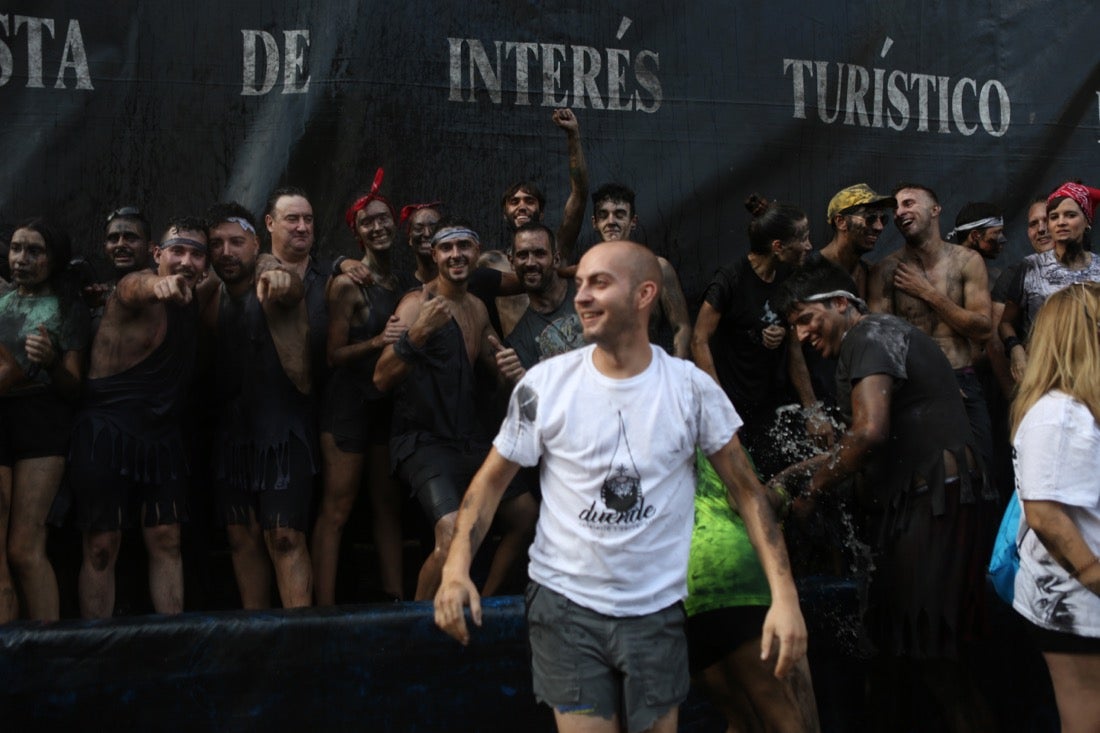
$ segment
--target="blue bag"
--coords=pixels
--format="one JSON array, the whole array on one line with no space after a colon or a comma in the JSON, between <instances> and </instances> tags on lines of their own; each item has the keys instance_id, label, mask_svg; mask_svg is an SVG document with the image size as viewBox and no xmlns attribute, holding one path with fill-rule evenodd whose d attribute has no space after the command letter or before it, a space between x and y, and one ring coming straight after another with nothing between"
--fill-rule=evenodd
<instances>
[{"instance_id":1,"label":"blue bag","mask_svg":"<svg viewBox=\"0 0 1100 733\"><path fill-rule=\"evenodd\" d=\"M991 558L989 564L988 573L996 592L1000 598L1010 605L1013 603L1015 577L1020 565L1018 538L1020 534L1021 516L1021 507L1017 492L1013 491L1004 513L994 544Z\"/></svg>"}]
</instances>

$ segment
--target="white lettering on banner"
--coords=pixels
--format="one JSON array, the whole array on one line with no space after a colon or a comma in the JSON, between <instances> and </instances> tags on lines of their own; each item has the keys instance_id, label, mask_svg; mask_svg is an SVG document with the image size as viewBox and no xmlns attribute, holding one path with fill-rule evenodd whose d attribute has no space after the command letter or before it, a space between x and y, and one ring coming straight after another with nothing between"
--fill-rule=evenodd
<instances>
[{"instance_id":1,"label":"white lettering on banner","mask_svg":"<svg viewBox=\"0 0 1100 733\"><path fill-rule=\"evenodd\" d=\"M663 91L659 77L659 54L651 50L642 50L635 53L625 49L546 43L496 40L485 43L478 39L449 37L449 102L476 102L478 91L484 91L493 105L530 106L533 91L538 94L538 104L547 107L591 108L596 110L656 112L663 102ZM616 37L619 41L631 26L630 18L623 18ZM532 91L532 76L538 87Z\"/></svg>"},{"instance_id":2,"label":"white lettering on banner","mask_svg":"<svg viewBox=\"0 0 1100 733\"><path fill-rule=\"evenodd\" d=\"M282 94L299 94L309 92L310 76L301 80L307 66L306 53L310 42L310 31L305 29L283 30L284 42L282 52L274 35L266 31L242 29L243 60L241 96L264 96L274 89L279 77L281 59L283 76ZM259 83L257 57L262 51L263 57L263 81Z\"/></svg>"},{"instance_id":3,"label":"white lettering on banner","mask_svg":"<svg viewBox=\"0 0 1100 733\"><path fill-rule=\"evenodd\" d=\"M15 67L12 46L23 29L27 53L27 88L45 89L45 75L44 40L49 41L55 38L55 20L51 18L41 18L19 15L0 14L0 87L5 86L11 80ZM60 52L60 59L54 89L67 89L66 80L67 72L71 70L75 78L75 90L93 90L87 55L78 19L69 19L67 23L66 37Z\"/></svg>"},{"instance_id":4,"label":"white lettering on banner","mask_svg":"<svg viewBox=\"0 0 1100 733\"><path fill-rule=\"evenodd\" d=\"M946 76L865 67L849 63L785 58L783 62L783 74L791 73L792 82L793 118L806 119L807 101L811 100L821 122L832 125L839 120L842 125L905 130L914 122L916 131L949 134L956 132L968 137L981 129L992 137L1003 137L1011 125L1011 102L1006 86L996 78L982 82L968 76L956 79ZM887 37L879 56L885 59L894 41Z\"/></svg>"}]
</instances>

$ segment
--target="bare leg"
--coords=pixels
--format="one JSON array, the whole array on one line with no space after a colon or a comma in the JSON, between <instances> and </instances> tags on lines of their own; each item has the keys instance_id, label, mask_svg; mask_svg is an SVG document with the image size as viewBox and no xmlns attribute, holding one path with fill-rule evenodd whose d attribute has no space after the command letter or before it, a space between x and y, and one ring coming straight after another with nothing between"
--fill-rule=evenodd
<instances>
[{"instance_id":1,"label":"bare leg","mask_svg":"<svg viewBox=\"0 0 1100 733\"><path fill-rule=\"evenodd\" d=\"M395 598L403 599L403 544L401 514L404 493L401 484L393 478L389 469L389 450L387 445L376 445L369 448L370 461L369 468L369 488L373 518L372 525L374 542L378 553L382 590Z\"/></svg>"},{"instance_id":2,"label":"bare leg","mask_svg":"<svg viewBox=\"0 0 1100 733\"><path fill-rule=\"evenodd\" d=\"M114 611L115 597L115 568L121 541L121 531L90 531L83 534L83 558L78 580L78 592L81 616L90 619L111 617Z\"/></svg>"},{"instance_id":3,"label":"bare leg","mask_svg":"<svg viewBox=\"0 0 1100 733\"><path fill-rule=\"evenodd\" d=\"M15 620L18 616L18 602L9 568L7 551L8 537L8 529L11 511L12 479L12 472L10 467L0 465L0 625Z\"/></svg>"},{"instance_id":4,"label":"bare leg","mask_svg":"<svg viewBox=\"0 0 1100 733\"><path fill-rule=\"evenodd\" d=\"M617 715L609 719L572 713L562 713L554 710L555 720L559 733L619 733L625 729L620 726L619 719ZM678 721L678 707L674 707L659 718L643 733L676 733Z\"/></svg>"},{"instance_id":5,"label":"bare leg","mask_svg":"<svg viewBox=\"0 0 1100 733\"><path fill-rule=\"evenodd\" d=\"M506 581L517 563L526 553L533 539L538 513L538 507L531 493L524 493L502 504L498 510L497 515L504 528L504 533L492 560L487 578L482 592L484 596L494 595Z\"/></svg>"},{"instance_id":6,"label":"bare leg","mask_svg":"<svg viewBox=\"0 0 1100 733\"><path fill-rule=\"evenodd\" d=\"M1063 733L1096 733L1100 728L1100 654L1066 654L1045 652L1044 657L1051 675Z\"/></svg>"},{"instance_id":7,"label":"bare leg","mask_svg":"<svg viewBox=\"0 0 1100 733\"><path fill-rule=\"evenodd\" d=\"M820 728L808 662L805 657L799 661L784 680L775 679L774 671L778 658L778 648L774 646L772 654L766 661L759 658L761 639L757 638L744 643L720 663L729 682L743 690L751 705L756 717L767 731L778 733L816 733Z\"/></svg>"},{"instance_id":8,"label":"bare leg","mask_svg":"<svg viewBox=\"0 0 1100 733\"><path fill-rule=\"evenodd\" d=\"M734 680L728 668L732 663L731 656L712 665L694 676L692 681L694 685L706 694L711 703L720 711L727 723L727 733L763 733L762 725L745 691Z\"/></svg>"},{"instance_id":9,"label":"bare leg","mask_svg":"<svg viewBox=\"0 0 1100 733\"><path fill-rule=\"evenodd\" d=\"M226 527L234 571L240 593L243 609L265 609L270 607L271 577L271 563L264 547L263 535L254 514L250 511L248 525L231 524Z\"/></svg>"},{"instance_id":10,"label":"bare leg","mask_svg":"<svg viewBox=\"0 0 1100 733\"><path fill-rule=\"evenodd\" d=\"M335 604L337 569L342 533L359 491L364 459L362 454L346 452L337 447L331 433L322 433L320 442L324 459L324 481L322 502L314 529L312 543L313 574L317 604L323 606Z\"/></svg>"},{"instance_id":11,"label":"bare leg","mask_svg":"<svg viewBox=\"0 0 1100 733\"><path fill-rule=\"evenodd\" d=\"M160 614L174 614L183 612L184 585L183 580L183 566L180 548L180 524L175 523L143 528L143 535L148 553L149 587L154 609Z\"/></svg>"},{"instance_id":12,"label":"bare leg","mask_svg":"<svg viewBox=\"0 0 1100 733\"><path fill-rule=\"evenodd\" d=\"M435 546L425 561L419 573L415 600L432 600L441 582L442 569L452 540L457 512L452 512L440 518L434 526Z\"/></svg>"},{"instance_id":13,"label":"bare leg","mask_svg":"<svg viewBox=\"0 0 1100 733\"><path fill-rule=\"evenodd\" d=\"M64 457L50 456L19 461L14 466L11 519L9 538L9 557L25 599L28 618L36 620L57 620L59 616L59 602L56 576L46 554L47 527L46 518L59 486L65 464Z\"/></svg>"},{"instance_id":14,"label":"bare leg","mask_svg":"<svg viewBox=\"0 0 1100 733\"><path fill-rule=\"evenodd\" d=\"M276 581L283 608L307 607L312 604L313 591L312 584L312 570L304 532L289 528L276 528L262 532L274 566Z\"/></svg>"}]
</instances>

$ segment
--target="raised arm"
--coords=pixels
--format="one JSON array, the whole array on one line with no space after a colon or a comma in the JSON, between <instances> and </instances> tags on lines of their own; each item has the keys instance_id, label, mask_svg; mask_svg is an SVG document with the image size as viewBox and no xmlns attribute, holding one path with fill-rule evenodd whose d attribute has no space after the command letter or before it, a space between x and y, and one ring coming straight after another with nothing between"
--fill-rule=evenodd
<instances>
[{"instance_id":1,"label":"raised arm","mask_svg":"<svg viewBox=\"0 0 1100 733\"><path fill-rule=\"evenodd\" d=\"M129 310L139 310L155 303L171 301L183 305L191 301L194 292L182 274L162 276L151 270L145 270L131 273L123 277L117 284L114 295L120 305Z\"/></svg>"},{"instance_id":2,"label":"raised arm","mask_svg":"<svg viewBox=\"0 0 1100 733\"><path fill-rule=\"evenodd\" d=\"M464 607L469 606L473 623L480 627L482 620L480 597L469 573L472 558L489 530L497 508L505 491L519 469L518 465L502 457L494 446L470 484L456 518L454 534L442 572L441 584L434 600L435 624L465 646L470 639L464 616Z\"/></svg>"},{"instance_id":3,"label":"raised arm","mask_svg":"<svg viewBox=\"0 0 1100 733\"><path fill-rule=\"evenodd\" d=\"M735 507L743 519L747 532L767 577L772 598L772 603L765 620L762 637L761 659L766 659L770 656L773 639L779 641L779 656L775 671L776 678L783 678L806 653L807 633L805 623L800 610L797 592L793 579L785 545L772 508L766 497L764 488L757 479L736 435L725 446L709 458L726 486L731 505Z\"/></svg>"},{"instance_id":4,"label":"raised arm","mask_svg":"<svg viewBox=\"0 0 1100 733\"><path fill-rule=\"evenodd\" d=\"M588 194L588 176L587 165L582 146L577 119L571 109L563 108L554 110L552 118L555 124L566 132L568 149L570 192L565 205L562 221L557 233L557 239L563 262L572 262L575 252L575 246L584 218Z\"/></svg>"}]
</instances>

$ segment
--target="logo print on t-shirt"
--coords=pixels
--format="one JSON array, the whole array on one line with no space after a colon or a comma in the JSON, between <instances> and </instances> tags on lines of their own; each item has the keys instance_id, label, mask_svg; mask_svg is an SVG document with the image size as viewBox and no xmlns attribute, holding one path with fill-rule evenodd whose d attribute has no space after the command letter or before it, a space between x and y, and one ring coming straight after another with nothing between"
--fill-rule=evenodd
<instances>
[{"instance_id":1,"label":"logo print on t-shirt","mask_svg":"<svg viewBox=\"0 0 1100 733\"><path fill-rule=\"evenodd\" d=\"M599 500L605 507L598 507L596 498L578 514L578 518L588 526L602 530L630 530L651 519L656 513L656 507L646 504L640 475L632 454L622 415L619 411L619 431L617 441L610 457L609 469L601 486Z\"/></svg>"},{"instance_id":2,"label":"logo print on t-shirt","mask_svg":"<svg viewBox=\"0 0 1100 733\"><path fill-rule=\"evenodd\" d=\"M604 503L608 508L618 512L625 512L634 507L640 496L640 480L635 476L628 475L626 466L619 464L615 474L606 478L601 488L601 497Z\"/></svg>"}]
</instances>

